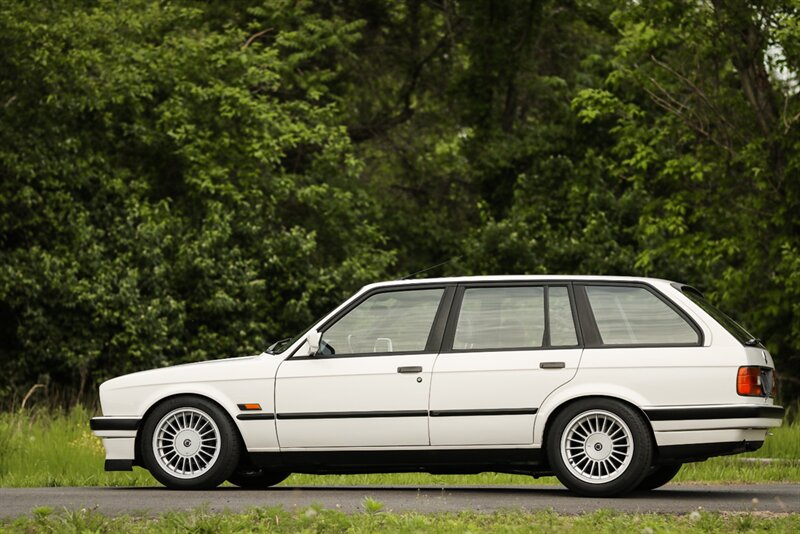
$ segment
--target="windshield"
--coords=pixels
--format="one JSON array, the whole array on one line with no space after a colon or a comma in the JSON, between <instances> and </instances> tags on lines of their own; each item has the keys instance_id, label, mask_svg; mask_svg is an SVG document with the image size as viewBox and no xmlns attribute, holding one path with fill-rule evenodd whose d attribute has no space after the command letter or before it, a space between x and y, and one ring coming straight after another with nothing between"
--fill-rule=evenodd
<instances>
[{"instance_id":1,"label":"windshield","mask_svg":"<svg viewBox=\"0 0 800 534\"><path fill-rule=\"evenodd\" d=\"M705 298L700 292L693 288L688 286L684 286L680 288L684 295L685 295L714 319L741 343L747 345L751 345L760 344L759 340L726 314L720 310Z\"/></svg>"}]
</instances>

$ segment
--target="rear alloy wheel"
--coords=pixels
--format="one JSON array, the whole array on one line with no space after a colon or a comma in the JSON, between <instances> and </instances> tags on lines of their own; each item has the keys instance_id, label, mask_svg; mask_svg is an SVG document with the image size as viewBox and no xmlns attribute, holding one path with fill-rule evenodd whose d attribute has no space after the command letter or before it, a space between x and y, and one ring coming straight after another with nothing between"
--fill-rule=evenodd
<instances>
[{"instance_id":1,"label":"rear alloy wheel","mask_svg":"<svg viewBox=\"0 0 800 534\"><path fill-rule=\"evenodd\" d=\"M209 489L217 486L229 477L238 463L240 452L239 437L228 417L218 406L207 400L195 397L177 397L166 401L156 407L146 420L142 431L141 450L145 465L156 479L169 488L178 489Z\"/></svg>"},{"instance_id":2,"label":"rear alloy wheel","mask_svg":"<svg viewBox=\"0 0 800 534\"><path fill-rule=\"evenodd\" d=\"M585 399L572 404L558 414L548 434L546 446L550 464L560 481L572 491L581 495L603 497L615 496L635 489L648 473L653 453L652 441L646 423L639 414L623 403L610 399Z\"/></svg>"},{"instance_id":3,"label":"rear alloy wheel","mask_svg":"<svg viewBox=\"0 0 800 534\"><path fill-rule=\"evenodd\" d=\"M290 473L270 471L255 467L240 468L228 478L228 482L245 489L265 489L274 486L278 484L290 476Z\"/></svg>"},{"instance_id":4,"label":"rear alloy wheel","mask_svg":"<svg viewBox=\"0 0 800 534\"><path fill-rule=\"evenodd\" d=\"M636 488L637 491L649 491L661 487L669 482L675 477L683 465L679 463L677 464L672 464L656 466L652 467L646 476Z\"/></svg>"}]
</instances>

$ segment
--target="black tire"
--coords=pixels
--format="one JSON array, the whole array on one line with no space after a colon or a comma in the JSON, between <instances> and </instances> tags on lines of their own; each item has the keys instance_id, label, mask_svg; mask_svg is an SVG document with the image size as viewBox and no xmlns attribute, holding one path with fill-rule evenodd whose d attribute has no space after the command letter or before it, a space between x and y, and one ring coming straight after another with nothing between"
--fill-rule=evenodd
<instances>
[{"instance_id":1,"label":"black tire","mask_svg":"<svg viewBox=\"0 0 800 534\"><path fill-rule=\"evenodd\" d=\"M239 463L241 447L239 435L228 415L214 403L206 399L192 396L182 396L169 399L156 406L146 419L141 431L140 450L144 465L156 479L170 489L194 490L215 488L229 477ZM156 458L154 437L157 431L162 438L157 442L166 448L160 460ZM170 437L170 431L175 433Z\"/></svg>"},{"instance_id":2,"label":"black tire","mask_svg":"<svg viewBox=\"0 0 800 534\"><path fill-rule=\"evenodd\" d=\"M671 464L651 467L651 469L645 477L639 484L636 489L638 491L649 491L661 487L669 482L675 477L683 465L679 463L677 464Z\"/></svg>"},{"instance_id":3,"label":"black tire","mask_svg":"<svg viewBox=\"0 0 800 534\"><path fill-rule=\"evenodd\" d=\"M564 408L556 417L547 435L545 444L550 465L559 480L574 493L585 496L602 497L618 496L633 490L638 486L649 472L653 455L653 445L648 424L639 413L627 405L613 399L589 398L580 400ZM606 431L604 424L610 425Z\"/></svg>"},{"instance_id":4,"label":"black tire","mask_svg":"<svg viewBox=\"0 0 800 534\"><path fill-rule=\"evenodd\" d=\"M290 476L290 473L265 470L258 467L239 467L227 480L231 483L241 488L248 489L266 489L278 484Z\"/></svg>"}]
</instances>

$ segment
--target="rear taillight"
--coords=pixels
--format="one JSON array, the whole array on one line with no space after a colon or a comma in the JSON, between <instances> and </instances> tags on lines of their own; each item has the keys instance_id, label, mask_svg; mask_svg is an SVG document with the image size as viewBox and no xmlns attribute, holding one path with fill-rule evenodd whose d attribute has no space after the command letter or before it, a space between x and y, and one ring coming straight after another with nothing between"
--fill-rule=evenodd
<instances>
[{"instance_id":1,"label":"rear taillight","mask_svg":"<svg viewBox=\"0 0 800 534\"><path fill-rule=\"evenodd\" d=\"M772 369L755 366L748 366L738 368L737 383L737 393L742 396L774 397L777 390L777 377Z\"/></svg>"},{"instance_id":2,"label":"rear taillight","mask_svg":"<svg viewBox=\"0 0 800 534\"><path fill-rule=\"evenodd\" d=\"M737 382L737 394L744 396L762 396L761 377L761 371L760 367L740 367L738 371Z\"/></svg>"}]
</instances>

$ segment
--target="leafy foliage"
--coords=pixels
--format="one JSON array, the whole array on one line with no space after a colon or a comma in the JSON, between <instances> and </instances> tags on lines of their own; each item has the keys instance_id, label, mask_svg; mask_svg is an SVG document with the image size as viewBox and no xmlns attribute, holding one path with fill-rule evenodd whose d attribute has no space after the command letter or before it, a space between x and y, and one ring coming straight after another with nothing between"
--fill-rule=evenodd
<instances>
[{"instance_id":1,"label":"leafy foliage","mask_svg":"<svg viewBox=\"0 0 800 534\"><path fill-rule=\"evenodd\" d=\"M0 335L4 369L0 397L10 398L45 378L79 396L108 376L152 366L260 351L270 341L296 332L363 283L405 274L456 257L444 273L593 273L650 275L692 282L764 340L778 361L787 398L800 395L800 28L796 4L780 0L721 2L600 0L447 2L364 0L277 0L246 6L239 2L72 0L55 4L16 0L0 5Z\"/></svg>"}]
</instances>

